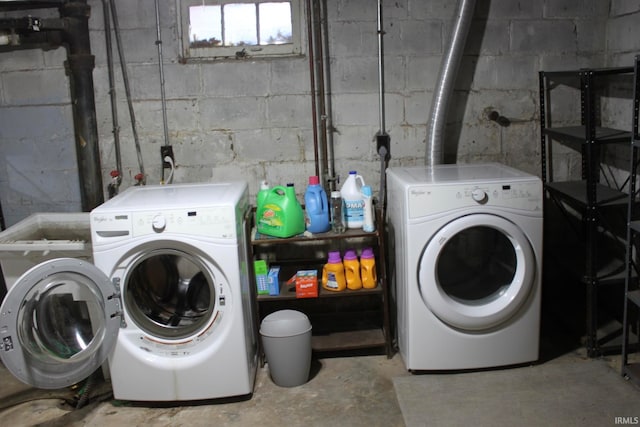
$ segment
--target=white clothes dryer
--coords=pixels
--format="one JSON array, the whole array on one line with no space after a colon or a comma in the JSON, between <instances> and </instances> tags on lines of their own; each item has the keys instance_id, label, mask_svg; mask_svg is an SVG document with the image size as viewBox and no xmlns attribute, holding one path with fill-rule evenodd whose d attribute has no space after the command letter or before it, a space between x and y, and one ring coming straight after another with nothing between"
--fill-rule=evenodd
<instances>
[{"instance_id":1,"label":"white clothes dryer","mask_svg":"<svg viewBox=\"0 0 640 427\"><path fill-rule=\"evenodd\" d=\"M226 183L131 187L92 211L90 216L94 266L86 261L66 258L47 261L26 272L9 292L1 308L0 331L4 346L0 354L6 367L22 381L40 388L61 388L81 381L107 359L115 399L143 401L181 401L252 395L257 367L257 337L248 268L246 225L249 208L247 182Z\"/></svg>"},{"instance_id":2,"label":"white clothes dryer","mask_svg":"<svg viewBox=\"0 0 640 427\"><path fill-rule=\"evenodd\" d=\"M536 361L539 356L540 308L542 264L543 202L542 182L539 178L500 164L461 164L408 168L389 168L387 172L388 192L387 224L392 253L391 257L392 297L396 308L398 348L408 370L465 370L518 364Z\"/></svg>"}]
</instances>

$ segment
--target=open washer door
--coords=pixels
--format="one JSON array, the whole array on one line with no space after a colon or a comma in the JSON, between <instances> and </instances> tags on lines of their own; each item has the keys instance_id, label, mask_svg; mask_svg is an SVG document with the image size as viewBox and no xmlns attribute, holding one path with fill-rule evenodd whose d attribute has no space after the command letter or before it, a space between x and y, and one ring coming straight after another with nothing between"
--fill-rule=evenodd
<instances>
[{"instance_id":1,"label":"open washer door","mask_svg":"<svg viewBox=\"0 0 640 427\"><path fill-rule=\"evenodd\" d=\"M19 380L34 387L48 389L64 388L84 380L104 363L116 340L121 320L121 307L116 288L102 271L86 261L69 258L60 258L43 262L24 273L9 291L0 309L0 335L2 342L0 357L6 368Z\"/></svg>"},{"instance_id":2,"label":"open washer door","mask_svg":"<svg viewBox=\"0 0 640 427\"><path fill-rule=\"evenodd\" d=\"M444 226L429 239L421 256L418 274L420 292L424 303L441 321L457 329L475 331L490 329L507 321L518 312L531 293L534 284L536 264L530 243L519 227L502 217L488 214L473 214L457 218Z\"/></svg>"}]
</instances>

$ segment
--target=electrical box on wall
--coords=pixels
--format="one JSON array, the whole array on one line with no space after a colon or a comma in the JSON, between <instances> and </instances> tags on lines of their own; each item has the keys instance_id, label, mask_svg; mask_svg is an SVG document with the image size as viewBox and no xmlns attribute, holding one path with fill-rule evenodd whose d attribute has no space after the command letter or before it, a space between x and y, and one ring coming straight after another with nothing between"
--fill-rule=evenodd
<instances>
[{"instance_id":1,"label":"electrical box on wall","mask_svg":"<svg viewBox=\"0 0 640 427\"><path fill-rule=\"evenodd\" d=\"M164 159L167 157L169 157L175 165L175 159L172 147L171 145L163 145L165 146L161 146L161 154L162 164L164 169L168 169L172 168L172 166L169 162Z\"/></svg>"}]
</instances>

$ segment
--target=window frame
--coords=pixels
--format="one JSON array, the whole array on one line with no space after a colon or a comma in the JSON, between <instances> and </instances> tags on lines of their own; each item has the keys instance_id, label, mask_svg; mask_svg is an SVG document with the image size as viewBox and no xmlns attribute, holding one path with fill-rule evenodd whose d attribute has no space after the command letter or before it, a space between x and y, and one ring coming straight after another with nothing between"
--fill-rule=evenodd
<instances>
[{"instance_id":1,"label":"window frame","mask_svg":"<svg viewBox=\"0 0 640 427\"><path fill-rule=\"evenodd\" d=\"M292 43L282 44L247 46L221 46L202 48L191 48L189 36L189 6L213 6L234 3L245 3L249 4L279 2L279 0L177 0L178 24L180 34L181 56L181 62L210 61L215 61L233 59L250 59L280 57L297 57L303 55L303 27L305 19L302 0L285 0L291 4L292 32Z\"/></svg>"}]
</instances>

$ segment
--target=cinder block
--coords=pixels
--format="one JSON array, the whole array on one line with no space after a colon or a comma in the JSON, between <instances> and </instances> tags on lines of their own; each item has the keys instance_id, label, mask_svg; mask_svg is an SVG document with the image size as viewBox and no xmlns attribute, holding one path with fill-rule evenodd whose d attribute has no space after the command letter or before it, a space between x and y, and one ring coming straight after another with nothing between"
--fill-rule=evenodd
<instances>
[{"instance_id":1,"label":"cinder block","mask_svg":"<svg viewBox=\"0 0 640 427\"><path fill-rule=\"evenodd\" d=\"M19 106L3 108L0 117L0 139L26 140L33 139L43 139L50 140L58 138L65 138L70 135L73 135L73 127L71 105L66 105L62 106L58 105L29 106L19 107ZM15 147L19 152L20 146ZM37 123L37 127L33 125Z\"/></svg>"},{"instance_id":2,"label":"cinder block","mask_svg":"<svg viewBox=\"0 0 640 427\"><path fill-rule=\"evenodd\" d=\"M569 20L563 20L541 21L532 20L528 21L522 21L512 22L511 27L511 51L523 53L534 53L540 55L547 53L575 52L577 44L577 37L575 33L575 25L573 21Z\"/></svg>"},{"instance_id":3,"label":"cinder block","mask_svg":"<svg viewBox=\"0 0 640 427\"><path fill-rule=\"evenodd\" d=\"M295 95L289 95L281 96L276 95L266 98L267 116L267 121L270 127L287 128L296 127L307 122L311 123L310 118L312 114L311 104L311 100L309 96Z\"/></svg>"},{"instance_id":4,"label":"cinder block","mask_svg":"<svg viewBox=\"0 0 640 427\"><path fill-rule=\"evenodd\" d=\"M379 79L378 74L378 62L377 57L369 57L345 58L335 59L333 70L332 87L335 93L366 93L377 92Z\"/></svg>"},{"instance_id":5,"label":"cinder block","mask_svg":"<svg viewBox=\"0 0 640 427\"><path fill-rule=\"evenodd\" d=\"M640 6L637 2L626 0L611 0L610 5L610 11L609 16L612 17L640 12Z\"/></svg>"},{"instance_id":6,"label":"cinder block","mask_svg":"<svg viewBox=\"0 0 640 427\"><path fill-rule=\"evenodd\" d=\"M69 80L65 73L64 68L60 67L53 70L34 70L3 73L2 77L4 90L3 99L6 104L15 105L44 104L58 104L70 102Z\"/></svg>"},{"instance_id":7,"label":"cinder block","mask_svg":"<svg viewBox=\"0 0 640 427\"><path fill-rule=\"evenodd\" d=\"M239 131L235 133L234 151L239 159L247 160L270 161L278 161L299 162L302 160L301 155L301 142L296 133L289 130L285 131L281 131L277 129L266 129L249 130Z\"/></svg>"},{"instance_id":8,"label":"cinder block","mask_svg":"<svg viewBox=\"0 0 640 427\"><path fill-rule=\"evenodd\" d=\"M442 43L443 39L441 22L432 20L420 21L406 20L408 21L402 21L402 25L395 25L386 30L387 34L384 39L385 52L397 55L432 54L442 52Z\"/></svg>"},{"instance_id":9,"label":"cinder block","mask_svg":"<svg viewBox=\"0 0 640 427\"><path fill-rule=\"evenodd\" d=\"M203 82L204 96L227 96L231 97L246 96L264 96L269 94L269 82L271 78L271 69L267 61L236 61L234 62L225 61L212 64L207 64L206 68L201 68Z\"/></svg>"},{"instance_id":10,"label":"cinder block","mask_svg":"<svg viewBox=\"0 0 640 427\"><path fill-rule=\"evenodd\" d=\"M599 17L606 17L609 13L609 2L598 0L556 0L548 2L544 2L544 18L557 18L559 17L568 18Z\"/></svg>"},{"instance_id":11,"label":"cinder block","mask_svg":"<svg viewBox=\"0 0 640 427\"><path fill-rule=\"evenodd\" d=\"M480 55L493 55L506 54L509 52L510 28L510 21L506 19L493 20L484 21L472 21L463 51L469 54Z\"/></svg>"},{"instance_id":12,"label":"cinder block","mask_svg":"<svg viewBox=\"0 0 640 427\"><path fill-rule=\"evenodd\" d=\"M476 90L492 89L515 90L522 88L534 88L538 82L538 67L537 56L531 55L524 56L520 55L516 56L499 55L497 56L481 56L478 60L474 72L472 88ZM482 97L482 92L477 94Z\"/></svg>"},{"instance_id":13,"label":"cinder block","mask_svg":"<svg viewBox=\"0 0 640 427\"><path fill-rule=\"evenodd\" d=\"M270 72L269 93L276 95L305 94L309 94L311 85L309 71L309 63L307 57L288 60L271 61L270 66ZM325 76L325 79L331 76Z\"/></svg>"},{"instance_id":14,"label":"cinder block","mask_svg":"<svg viewBox=\"0 0 640 427\"><path fill-rule=\"evenodd\" d=\"M406 89L410 91L414 91L431 90L435 88L438 78L438 74L442 58L439 56L425 56L411 57L407 58L406 72L407 78Z\"/></svg>"},{"instance_id":15,"label":"cinder block","mask_svg":"<svg viewBox=\"0 0 640 427\"><path fill-rule=\"evenodd\" d=\"M611 50L615 49L622 51L637 51L640 47L640 27L638 24L638 14L632 14L619 17L612 20L607 26L608 31L607 36L607 47Z\"/></svg>"},{"instance_id":16,"label":"cinder block","mask_svg":"<svg viewBox=\"0 0 640 427\"><path fill-rule=\"evenodd\" d=\"M334 118L334 126L338 128L350 125L371 125L377 123L378 119L378 96L376 92L365 94L349 94L335 95L333 104Z\"/></svg>"},{"instance_id":17,"label":"cinder block","mask_svg":"<svg viewBox=\"0 0 640 427\"><path fill-rule=\"evenodd\" d=\"M199 120L203 130L212 129L226 129L235 131L257 129L267 129L266 104L266 99L261 97L239 97L210 98L202 99L199 103Z\"/></svg>"},{"instance_id":18,"label":"cinder block","mask_svg":"<svg viewBox=\"0 0 640 427\"><path fill-rule=\"evenodd\" d=\"M363 36L365 24L361 22L355 21L348 22L338 21L329 25L331 37L329 43L329 50L332 57L337 58L351 58L359 56L373 56L376 52L375 47L377 44L377 35L374 39L373 35L376 31L375 20L367 25L374 27L365 29L370 34L369 38L374 40L367 43L371 48L365 50L364 36Z\"/></svg>"}]
</instances>

